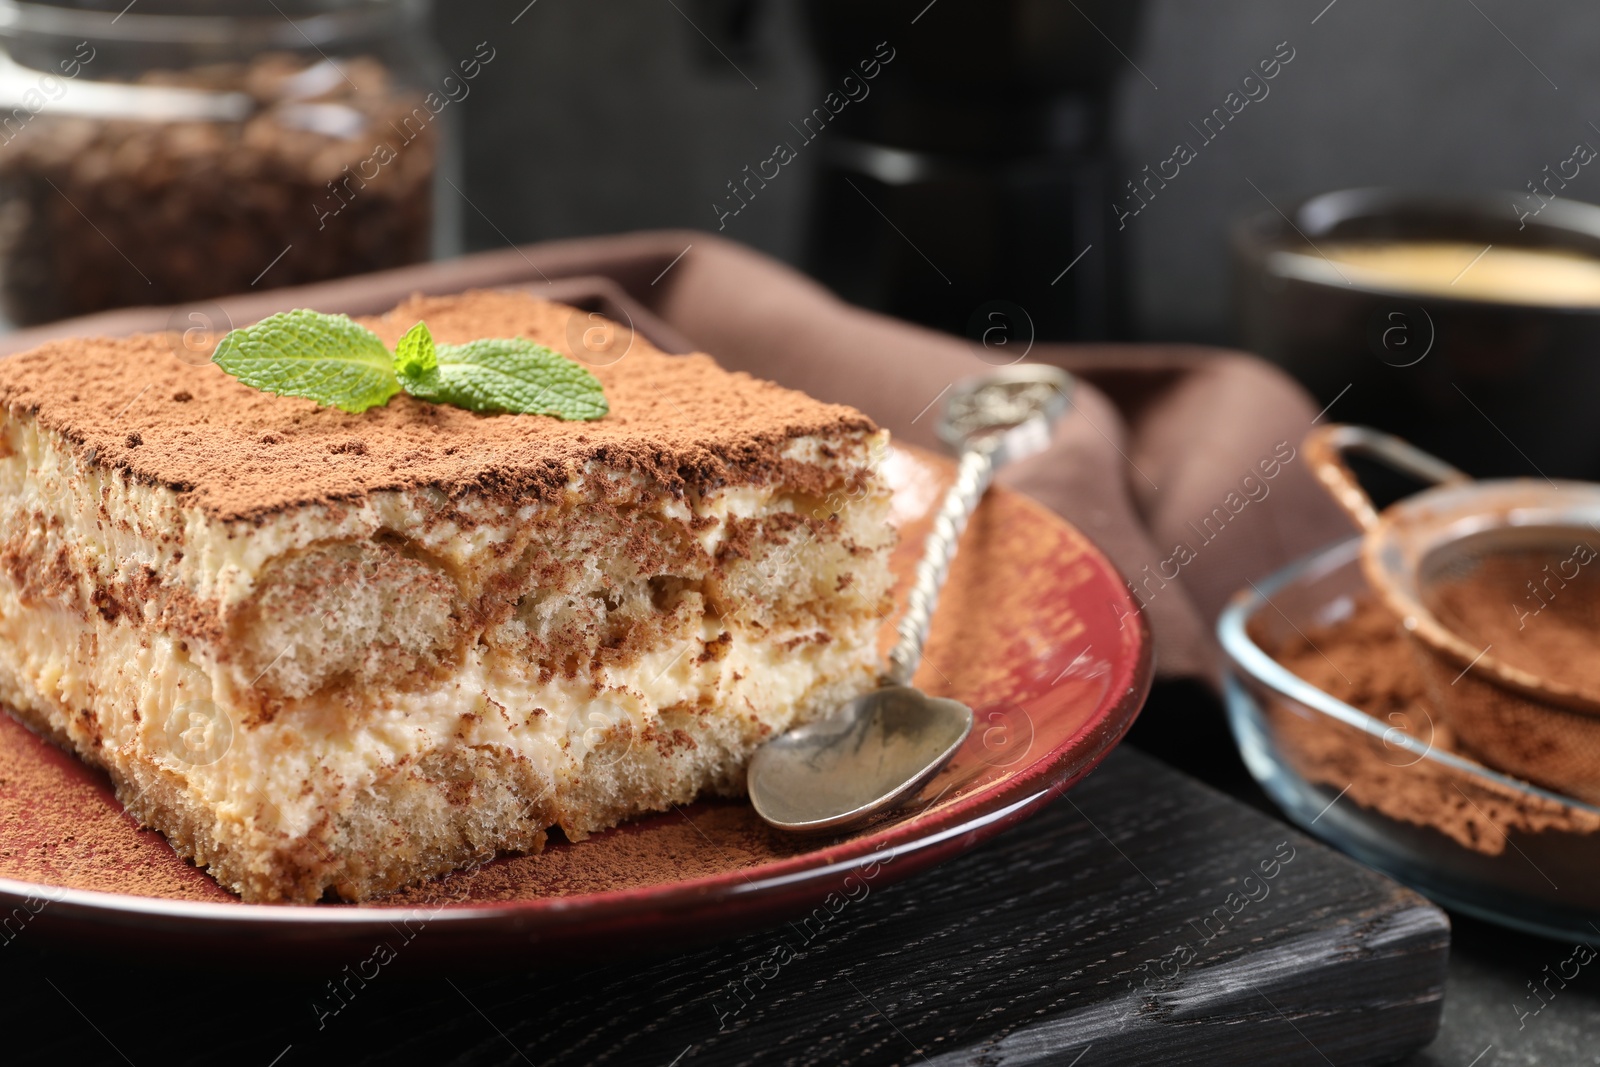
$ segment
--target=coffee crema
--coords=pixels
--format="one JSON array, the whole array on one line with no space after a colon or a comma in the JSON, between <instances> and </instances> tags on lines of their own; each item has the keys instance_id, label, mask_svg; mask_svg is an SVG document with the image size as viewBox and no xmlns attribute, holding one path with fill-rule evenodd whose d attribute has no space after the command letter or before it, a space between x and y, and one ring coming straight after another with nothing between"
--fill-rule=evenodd
<instances>
[{"instance_id":1,"label":"coffee crema","mask_svg":"<svg viewBox=\"0 0 1600 1067\"><path fill-rule=\"evenodd\" d=\"M1440 296L1542 306L1600 306L1600 259L1568 250L1552 248L1510 247L1461 242L1425 241L1327 242L1312 250L1274 252L1271 265L1280 273L1330 284L1345 283L1421 296Z\"/></svg>"}]
</instances>

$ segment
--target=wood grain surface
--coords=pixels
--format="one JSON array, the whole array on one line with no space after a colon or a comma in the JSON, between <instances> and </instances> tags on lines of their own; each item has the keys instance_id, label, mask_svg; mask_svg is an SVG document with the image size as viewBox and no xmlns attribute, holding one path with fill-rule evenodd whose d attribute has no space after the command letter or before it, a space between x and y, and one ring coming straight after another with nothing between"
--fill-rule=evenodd
<instances>
[{"instance_id":1,"label":"wood grain surface","mask_svg":"<svg viewBox=\"0 0 1600 1067\"><path fill-rule=\"evenodd\" d=\"M14 1037L22 1026L33 1036L21 1062L247 1063L285 1067L307 1063L774 1065L873 1065L1359 1064L1388 1062L1430 1041L1438 1022L1450 930L1445 915L1413 893L1125 746L1079 787L1040 815L979 849L906 883L874 889L869 882L833 908L699 952L637 961L488 975L468 961L448 970L406 965L404 948L286 974L189 974L181 961L88 954L54 945L43 922L7 928L0 956L0 1001Z\"/></svg>"}]
</instances>

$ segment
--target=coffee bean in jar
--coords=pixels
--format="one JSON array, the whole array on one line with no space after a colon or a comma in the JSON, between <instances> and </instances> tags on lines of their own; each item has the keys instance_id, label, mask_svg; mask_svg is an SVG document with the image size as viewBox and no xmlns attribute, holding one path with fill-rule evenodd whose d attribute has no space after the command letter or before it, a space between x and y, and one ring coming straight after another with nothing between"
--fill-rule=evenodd
<instances>
[{"instance_id":1,"label":"coffee bean in jar","mask_svg":"<svg viewBox=\"0 0 1600 1067\"><path fill-rule=\"evenodd\" d=\"M0 64L0 299L12 323L31 324L119 306L182 303L243 291L297 284L413 263L428 258L435 246L435 182L441 163L443 110L452 97L427 90L415 67L399 72L364 38L349 43L370 51L350 56L287 48L307 8L281 4L285 13L259 19L267 33L242 32L207 48L186 40L182 56L155 45L131 54L127 41L86 38L31 54L0 36L8 54ZM137 38L141 18L183 23L181 16L130 13L119 20ZM378 3L367 8L418 8L417 3ZM185 65L146 65L175 57ZM248 29L252 18L228 18Z\"/></svg>"}]
</instances>

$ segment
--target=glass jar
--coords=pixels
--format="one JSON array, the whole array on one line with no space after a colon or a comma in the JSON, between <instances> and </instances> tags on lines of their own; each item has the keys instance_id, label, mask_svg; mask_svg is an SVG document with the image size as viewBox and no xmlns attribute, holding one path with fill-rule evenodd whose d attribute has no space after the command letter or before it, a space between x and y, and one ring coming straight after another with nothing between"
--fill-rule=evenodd
<instances>
[{"instance_id":1,"label":"glass jar","mask_svg":"<svg viewBox=\"0 0 1600 1067\"><path fill-rule=\"evenodd\" d=\"M230 0L224 16L207 0L91 0L74 4L0 2L0 299L11 322L24 325L120 306L181 303L399 266L455 251L458 195L442 183L456 171L447 108L485 60L481 54L446 76L427 36L428 0Z\"/></svg>"}]
</instances>

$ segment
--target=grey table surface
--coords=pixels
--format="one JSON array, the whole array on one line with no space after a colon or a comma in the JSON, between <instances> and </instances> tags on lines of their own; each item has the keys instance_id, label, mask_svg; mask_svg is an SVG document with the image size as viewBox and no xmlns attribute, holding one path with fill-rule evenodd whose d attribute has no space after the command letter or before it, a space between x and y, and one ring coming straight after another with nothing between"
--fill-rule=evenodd
<instances>
[{"instance_id":1,"label":"grey table surface","mask_svg":"<svg viewBox=\"0 0 1600 1067\"><path fill-rule=\"evenodd\" d=\"M1551 972L1571 973L1575 946L1505 930L1472 919L1454 916L1453 942L1447 973L1443 1016L1438 1037L1423 1050L1401 1061L1404 1067L1570 1067L1600 1063L1600 958L1586 965L1569 982L1545 981ZM1539 986L1539 993L1530 992L1530 983Z\"/></svg>"}]
</instances>

